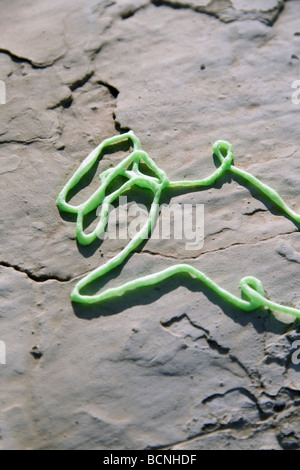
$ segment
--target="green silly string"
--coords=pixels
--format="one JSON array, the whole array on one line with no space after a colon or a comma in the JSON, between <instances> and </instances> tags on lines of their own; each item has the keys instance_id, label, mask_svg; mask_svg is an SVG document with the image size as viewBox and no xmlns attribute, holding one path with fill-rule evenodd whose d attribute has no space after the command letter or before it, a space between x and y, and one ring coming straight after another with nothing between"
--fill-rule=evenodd
<instances>
[{"instance_id":1,"label":"green silly string","mask_svg":"<svg viewBox=\"0 0 300 470\"><path fill-rule=\"evenodd\" d=\"M109 288L102 292L91 295L82 295L82 290L92 283L106 275L126 261L130 254L135 251L153 230L157 220L159 208L159 203L162 192L165 188L192 188L212 186L224 173L229 172L242 178L260 191L289 217L296 223L300 223L300 216L287 206L278 193L249 173L236 167L233 162L233 149L231 144L225 141L216 141L213 146L213 151L221 165L208 177L201 180L189 181L169 181L168 177L142 149L139 139L131 131L105 140L88 155L58 196L57 203L59 210L65 212L77 215L76 228L77 241L82 245L90 245L105 232L109 214L109 207L116 199L135 185L141 188L150 190L153 194L153 199L148 216L148 220L141 229L121 251L106 263L92 271L78 282L71 294L72 302L89 305L97 304L143 287L153 286L167 279L180 273L187 273L209 288L221 298L233 306L245 311L252 311L258 308L265 308L284 313L300 318L300 310L273 302L266 298L261 280L248 275L240 280L242 299L222 288L202 272L187 264L178 264L150 275L143 276L117 287ZM131 142L133 149L132 153L121 161L118 165L105 171L100 174L100 186L84 203L74 206L67 202L69 192L77 186L97 161L105 148L127 140ZM85 233L83 226L84 217L101 206L99 221L91 233ZM126 177L126 181L123 185L112 193L106 194L108 186L118 176ZM145 164L151 169L155 176L145 175L140 169L140 164Z\"/></svg>"}]
</instances>

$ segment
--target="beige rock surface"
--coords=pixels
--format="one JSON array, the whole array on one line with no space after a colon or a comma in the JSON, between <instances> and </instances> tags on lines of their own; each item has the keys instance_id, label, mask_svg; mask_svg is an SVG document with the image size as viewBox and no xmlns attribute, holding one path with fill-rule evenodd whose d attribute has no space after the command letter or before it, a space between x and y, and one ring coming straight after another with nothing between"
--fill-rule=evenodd
<instances>
[{"instance_id":1,"label":"beige rock surface","mask_svg":"<svg viewBox=\"0 0 300 470\"><path fill-rule=\"evenodd\" d=\"M71 306L70 293L77 279L117 253L125 242L110 240L85 249L76 245L74 221L60 216L55 203L57 195L86 155L105 138L131 128L140 139L144 149L172 180L203 178L214 169L211 146L218 139L229 140L234 145L236 165L251 172L278 191L289 205L300 211L300 150L298 134L300 105L292 104L293 82L300 79L300 4L297 0L283 1L218 0L204 1L143 0L71 1L14 0L0 4L0 79L6 83L7 103L0 106L0 339L6 343L6 365L0 365L0 449L134 449L157 448L184 449L300 449L299 403L300 368L292 362L293 342L300 339L299 326L289 317L259 310L249 314L232 308L193 280L181 275L152 289L146 289L93 308ZM221 183L205 191L169 192L161 202L205 204L205 240L202 248L186 251L182 240L149 240L109 282L114 285L183 260L200 269L225 288L239 296L239 279L249 274L260 278L270 299L300 308L300 241L298 228L241 181L225 177ZM124 156L122 151L104 156L100 170L113 166Z\"/></svg>"}]
</instances>

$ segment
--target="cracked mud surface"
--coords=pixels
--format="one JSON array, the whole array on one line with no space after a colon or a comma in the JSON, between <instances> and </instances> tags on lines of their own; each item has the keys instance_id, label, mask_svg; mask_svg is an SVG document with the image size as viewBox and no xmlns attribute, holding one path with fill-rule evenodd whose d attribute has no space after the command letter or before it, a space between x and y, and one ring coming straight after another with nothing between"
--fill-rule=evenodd
<instances>
[{"instance_id":1,"label":"cracked mud surface","mask_svg":"<svg viewBox=\"0 0 300 470\"><path fill-rule=\"evenodd\" d=\"M292 82L300 78L300 3L296 0L135 1L56 0L51 3L15 0L1 3L0 78L6 82L7 103L0 106L0 191L1 203L0 240L0 337L7 345L7 365L0 365L0 448L5 449L139 449L150 448L187 449L300 449L300 368L291 361L293 343L300 340L300 328L290 317L263 311L247 313L231 308L194 280L181 275L152 288L89 309L71 305L69 296L76 280L118 252L125 242L109 240L87 249L76 246L74 222L59 215L55 204L56 196L85 156L102 140L130 128L142 141L142 147L172 180L203 178L214 168L210 145L217 139L229 140L234 145L236 165L249 171L278 191L293 209L300 211L300 151L298 135L299 106L292 104ZM260 278L270 299L300 308L300 241L298 228L239 180L228 178L207 191L169 192L162 202L205 204L205 239L202 249L186 251L182 240L149 240L109 282L112 286L184 260L203 271L223 287L238 295L240 278L249 274ZM122 151L105 155L100 170L115 165L124 155Z\"/></svg>"}]
</instances>

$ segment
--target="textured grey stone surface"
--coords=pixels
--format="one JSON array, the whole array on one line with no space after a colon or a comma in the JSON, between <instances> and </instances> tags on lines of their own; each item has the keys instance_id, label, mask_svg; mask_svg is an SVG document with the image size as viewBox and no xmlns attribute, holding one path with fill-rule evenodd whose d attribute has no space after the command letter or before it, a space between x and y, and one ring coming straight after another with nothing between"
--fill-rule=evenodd
<instances>
[{"instance_id":1,"label":"textured grey stone surface","mask_svg":"<svg viewBox=\"0 0 300 470\"><path fill-rule=\"evenodd\" d=\"M300 401L300 368L291 361L293 341L300 340L299 328L291 317L260 311L244 313L227 305L192 279L180 276L153 288L89 309L72 306L69 295L76 280L118 252L125 241L106 240L102 245L84 249L76 246L74 222L60 216L55 204L58 193L86 155L105 138L131 128L140 139L144 149L172 180L202 178L214 169L211 146L215 140L226 139L234 144L236 165L251 172L276 189L299 213L300 151L298 134L300 105L292 104L292 82L300 78L300 3L296 1L221 0L201 1L102 1L70 0L49 2L16 0L0 4L0 79L6 81L7 103L0 106L0 339L7 344L7 364L0 366L0 445L1 449L136 449L153 448L192 449L300 449L299 405ZM203 248L186 252L182 240L150 240L110 282L111 286L184 260L210 276L221 285L239 296L239 279L249 274L260 278L270 299L300 308L300 237L296 226L237 180L226 178L218 187L196 192L171 192L162 202L205 204L205 238ZM114 165L124 156L122 151L104 156L100 170Z\"/></svg>"}]
</instances>

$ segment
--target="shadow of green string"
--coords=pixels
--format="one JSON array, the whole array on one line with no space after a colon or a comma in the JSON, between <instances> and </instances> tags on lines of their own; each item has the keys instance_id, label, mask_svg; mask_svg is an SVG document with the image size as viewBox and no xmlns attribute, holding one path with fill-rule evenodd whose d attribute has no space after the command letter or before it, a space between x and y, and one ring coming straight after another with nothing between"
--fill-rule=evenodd
<instances>
[{"instance_id":1,"label":"shadow of green string","mask_svg":"<svg viewBox=\"0 0 300 470\"><path fill-rule=\"evenodd\" d=\"M215 142L212 149L214 157L218 159L218 165L212 174L201 180L170 181L167 176L141 148L140 140L131 131L105 140L88 155L62 190L57 199L57 204L60 211L76 217L76 234L78 243L83 246L89 246L103 235L107 226L110 208L118 198L133 188L137 187L152 194L152 201L149 208L148 219L142 227L120 252L111 259L82 278L75 286L70 296L74 303L86 305L96 305L146 287L156 286L164 281L179 275L188 275L210 290L221 299L236 308L249 312L261 308L286 313L300 319L300 309L274 302L267 298L261 281L254 276L246 276L240 280L241 299L220 286L201 271L185 263L177 264L152 274L142 276L116 287L108 288L102 292L91 293L90 287L97 282L101 284L112 276L112 272L125 263L133 252L137 251L145 242L154 229L158 216L162 194L167 191L193 191L219 185L222 180L228 176L236 179L259 194L282 214L291 220L298 226L300 222L300 216L287 205L276 191L248 172L235 166L232 145L224 140ZM121 146L130 142L133 151L114 167L100 173L100 184L96 191L81 204L75 205L70 204L70 195L75 194L97 163L101 155L109 153L111 148ZM85 231L85 219L96 210L99 217L95 227L89 233ZM122 183L116 184L117 179Z\"/></svg>"}]
</instances>

